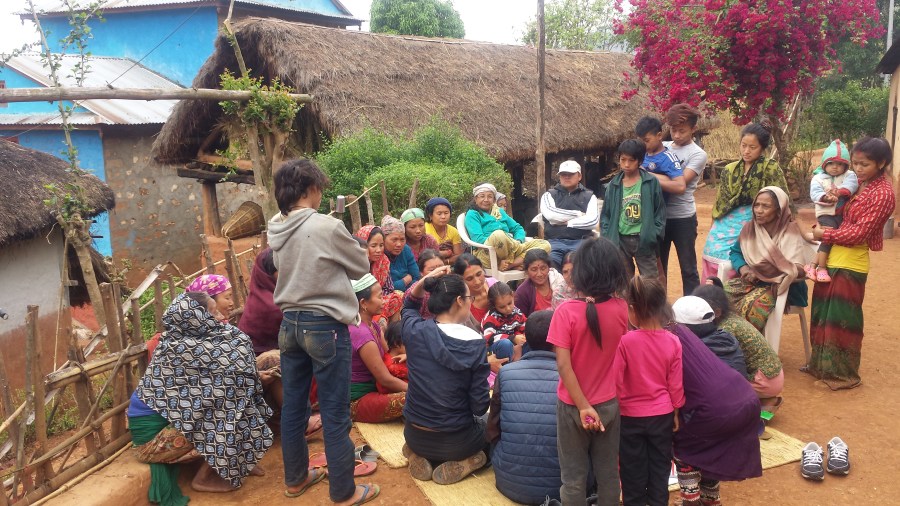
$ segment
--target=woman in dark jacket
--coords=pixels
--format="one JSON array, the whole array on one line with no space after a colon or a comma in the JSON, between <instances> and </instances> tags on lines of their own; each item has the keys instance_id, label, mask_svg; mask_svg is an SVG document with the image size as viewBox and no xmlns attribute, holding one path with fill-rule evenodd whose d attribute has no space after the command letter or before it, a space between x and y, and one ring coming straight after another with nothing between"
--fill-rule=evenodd
<instances>
[{"instance_id":1,"label":"woman in dark jacket","mask_svg":"<svg viewBox=\"0 0 900 506\"><path fill-rule=\"evenodd\" d=\"M438 485L458 482L487 463L484 434L486 425L480 417L487 411L490 399L487 378L490 371L484 340L480 334L463 325L469 318L471 301L468 288L461 276L449 274L449 266L434 270L412 289L411 297L406 298L402 312L402 335L407 354L409 384L404 411L406 447L404 451L409 460L410 474L419 481L433 479ZM424 291L429 292L428 307L435 319L423 319L419 311Z\"/></svg>"}]
</instances>

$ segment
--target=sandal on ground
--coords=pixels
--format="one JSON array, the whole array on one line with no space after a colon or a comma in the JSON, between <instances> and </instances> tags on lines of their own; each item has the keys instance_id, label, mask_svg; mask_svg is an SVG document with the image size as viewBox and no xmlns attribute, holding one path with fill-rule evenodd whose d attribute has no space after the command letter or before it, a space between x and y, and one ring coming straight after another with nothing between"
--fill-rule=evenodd
<instances>
[{"instance_id":1,"label":"sandal on ground","mask_svg":"<svg viewBox=\"0 0 900 506\"><path fill-rule=\"evenodd\" d=\"M354 470L354 477L360 477L367 476L372 474L376 471L377 467L377 463L373 462L365 462L361 460L355 460L356 464Z\"/></svg>"},{"instance_id":2,"label":"sandal on ground","mask_svg":"<svg viewBox=\"0 0 900 506\"><path fill-rule=\"evenodd\" d=\"M355 459L359 461L368 462L375 462L380 457L380 453L374 450L369 444L364 444L355 448Z\"/></svg>"},{"instance_id":3,"label":"sandal on ground","mask_svg":"<svg viewBox=\"0 0 900 506\"><path fill-rule=\"evenodd\" d=\"M320 469L312 468L308 471L311 473L315 473L315 477L302 487L299 491L295 492L291 492L287 490L284 491L284 495L289 498L294 498L298 497L306 492L309 488L325 479L327 475L327 471Z\"/></svg>"},{"instance_id":4,"label":"sandal on ground","mask_svg":"<svg viewBox=\"0 0 900 506\"><path fill-rule=\"evenodd\" d=\"M825 268L819 267L816 271L815 282L828 283L832 281L830 276Z\"/></svg>"},{"instance_id":5,"label":"sandal on ground","mask_svg":"<svg viewBox=\"0 0 900 506\"><path fill-rule=\"evenodd\" d=\"M762 411L770 413L773 415L776 413L783 403L784 398L780 396L776 396L774 399L774 404L762 405ZM773 398L764 399L764 400L769 400Z\"/></svg>"},{"instance_id":6,"label":"sandal on ground","mask_svg":"<svg viewBox=\"0 0 900 506\"><path fill-rule=\"evenodd\" d=\"M481 451L466 459L459 461L450 461L442 463L434 470L432 478L435 483L442 485L447 485L459 482L475 471L483 467L487 462L487 457L483 451Z\"/></svg>"},{"instance_id":7,"label":"sandal on ground","mask_svg":"<svg viewBox=\"0 0 900 506\"><path fill-rule=\"evenodd\" d=\"M305 438L308 440L316 435L322 431L323 427L321 418L321 414L311 415L310 420L312 423L313 429L311 430L308 429L305 434Z\"/></svg>"},{"instance_id":8,"label":"sandal on ground","mask_svg":"<svg viewBox=\"0 0 900 506\"><path fill-rule=\"evenodd\" d=\"M817 266L814 264L807 264L803 268L807 278L816 282L817 278Z\"/></svg>"},{"instance_id":9,"label":"sandal on ground","mask_svg":"<svg viewBox=\"0 0 900 506\"><path fill-rule=\"evenodd\" d=\"M310 455L309 462L309 468L323 468L328 466L326 456L324 453L315 453Z\"/></svg>"},{"instance_id":10,"label":"sandal on ground","mask_svg":"<svg viewBox=\"0 0 900 506\"><path fill-rule=\"evenodd\" d=\"M380 486L373 484L367 485L358 485L358 487L363 487L364 491L362 497L357 501L352 504L352 506L359 506L368 502L374 499L379 495L380 491Z\"/></svg>"}]
</instances>

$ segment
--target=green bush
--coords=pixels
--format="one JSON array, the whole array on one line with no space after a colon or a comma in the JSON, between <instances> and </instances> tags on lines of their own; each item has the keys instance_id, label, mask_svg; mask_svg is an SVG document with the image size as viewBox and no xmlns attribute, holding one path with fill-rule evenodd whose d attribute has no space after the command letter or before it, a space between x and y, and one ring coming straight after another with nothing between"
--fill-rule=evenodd
<instances>
[{"instance_id":1,"label":"green bush","mask_svg":"<svg viewBox=\"0 0 900 506\"><path fill-rule=\"evenodd\" d=\"M326 199L337 195L358 194L365 188L376 185L381 180L385 181L391 213L396 216L408 207L409 194L414 181L418 178L417 205L423 206L429 198L440 196L449 199L456 209L462 209L470 199L470 193L475 183L488 181L496 185L499 191L510 194L513 182L505 169L480 146L464 138L458 127L439 119L433 119L430 123L412 134L411 138L386 134L367 129L350 136L336 139L315 158L332 180L332 186L325 195ZM379 198L373 196L373 202L380 202Z\"/></svg>"},{"instance_id":2,"label":"green bush","mask_svg":"<svg viewBox=\"0 0 900 506\"><path fill-rule=\"evenodd\" d=\"M889 88L883 87L866 88L852 80L843 89L829 89L817 93L811 106L801 118L799 137L801 142L814 145L826 145L838 137L848 145L864 135L877 136L884 136L888 108Z\"/></svg>"}]
</instances>

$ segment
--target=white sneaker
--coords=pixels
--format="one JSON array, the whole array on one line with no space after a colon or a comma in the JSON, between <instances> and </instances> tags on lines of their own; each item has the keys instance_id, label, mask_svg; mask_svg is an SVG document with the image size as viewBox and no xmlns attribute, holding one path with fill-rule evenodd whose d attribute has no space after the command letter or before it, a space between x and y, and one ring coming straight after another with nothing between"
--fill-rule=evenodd
<instances>
[{"instance_id":1,"label":"white sneaker","mask_svg":"<svg viewBox=\"0 0 900 506\"><path fill-rule=\"evenodd\" d=\"M827 473L842 475L846 475L850 472L849 449L845 442L839 437L836 436L827 443L828 452L827 467Z\"/></svg>"},{"instance_id":2,"label":"white sneaker","mask_svg":"<svg viewBox=\"0 0 900 506\"><path fill-rule=\"evenodd\" d=\"M801 475L807 479L819 481L824 480L825 472L823 465L823 450L816 442L810 442L802 449L801 470Z\"/></svg>"}]
</instances>

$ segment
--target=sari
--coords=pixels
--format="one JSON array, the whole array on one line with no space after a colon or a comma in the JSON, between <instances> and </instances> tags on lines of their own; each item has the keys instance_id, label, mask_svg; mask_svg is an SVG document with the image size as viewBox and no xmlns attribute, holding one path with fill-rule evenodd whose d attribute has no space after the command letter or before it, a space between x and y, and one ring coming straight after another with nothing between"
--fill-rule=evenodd
<instances>
[{"instance_id":1,"label":"sari","mask_svg":"<svg viewBox=\"0 0 900 506\"><path fill-rule=\"evenodd\" d=\"M376 279L382 288L383 302L383 307L381 315L386 318L390 318L399 312L402 307L403 292L394 289L394 287L390 272L391 262L383 252L378 261L370 261L370 272ZM367 242L372 232L376 228L380 228L373 225L367 225L360 228L354 235L359 238Z\"/></svg>"},{"instance_id":2,"label":"sari","mask_svg":"<svg viewBox=\"0 0 900 506\"><path fill-rule=\"evenodd\" d=\"M266 423L273 413L264 400L251 341L248 336L230 324L220 322L195 301L182 294L175 299L163 315L166 330L136 390L137 397L160 415L189 442L218 475L237 489L273 443L273 435Z\"/></svg>"},{"instance_id":3,"label":"sari","mask_svg":"<svg viewBox=\"0 0 900 506\"><path fill-rule=\"evenodd\" d=\"M712 214L713 222L702 255L703 259L704 277L717 275L718 265L728 260L729 250L737 239L744 225L752 219L752 202L762 188L768 186L776 186L784 189L788 187L784 174L776 161L763 156L753 163L750 169L744 173L742 159L727 165L722 173Z\"/></svg>"}]
</instances>

